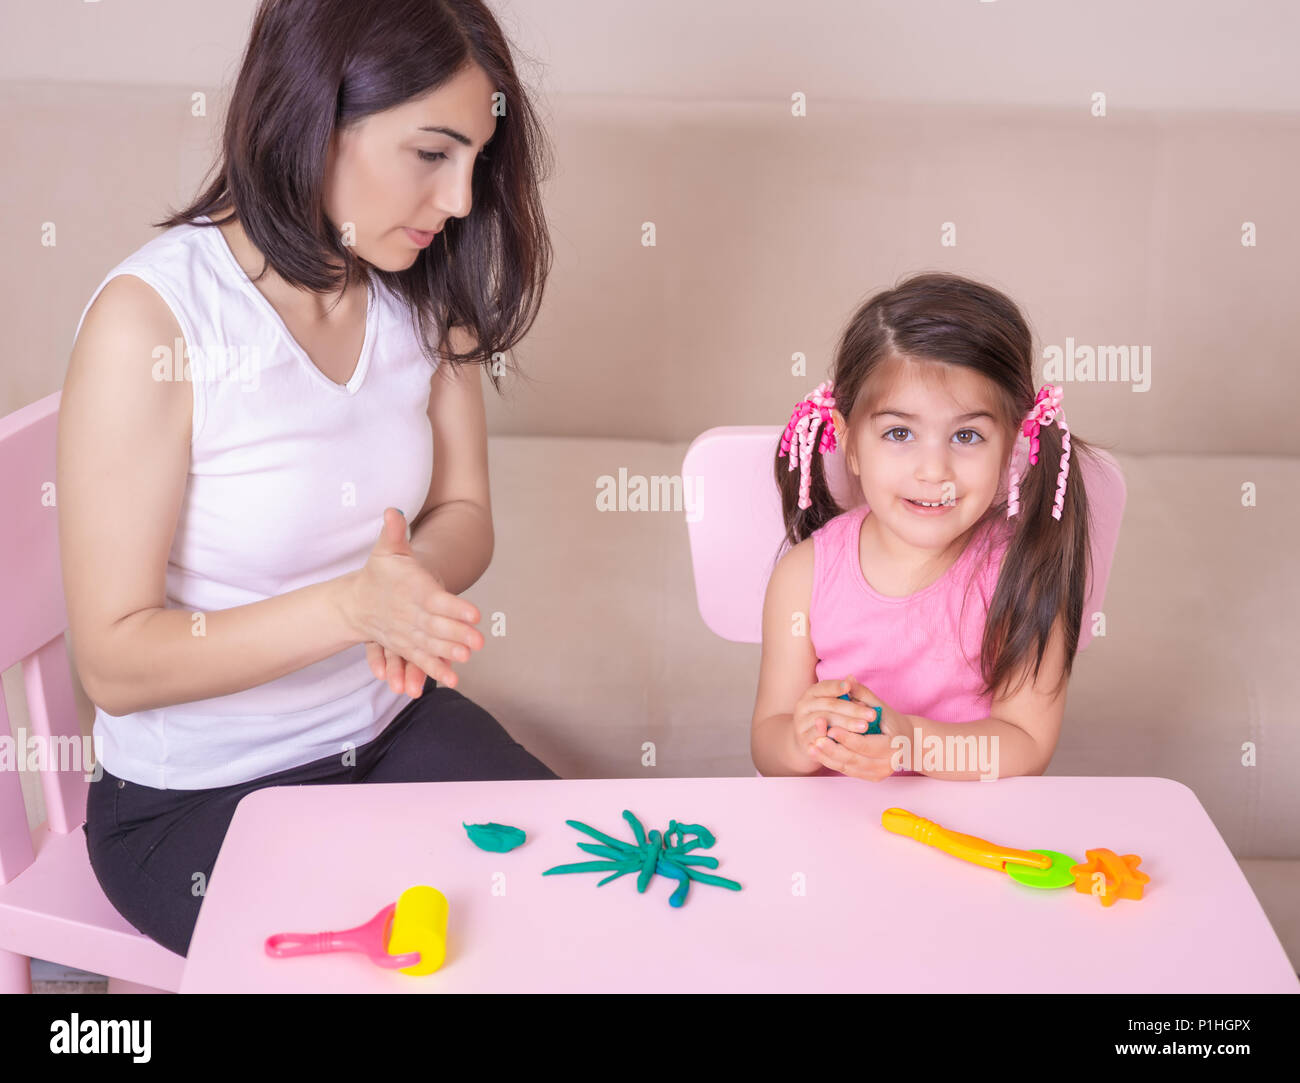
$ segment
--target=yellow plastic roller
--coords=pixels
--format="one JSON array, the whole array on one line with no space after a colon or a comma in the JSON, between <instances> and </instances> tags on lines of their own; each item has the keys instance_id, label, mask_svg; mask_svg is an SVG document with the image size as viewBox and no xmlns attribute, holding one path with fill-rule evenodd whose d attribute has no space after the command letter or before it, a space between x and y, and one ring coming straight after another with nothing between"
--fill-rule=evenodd
<instances>
[{"instance_id":1,"label":"yellow plastic roller","mask_svg":"<svg viewBox=\"0 0 1300 1083\"><path fill-rule=\"evenodd\" d=\"M443 964L446 948L446 936L449 908L448 901L440 891L428 885L415 885L405 890L398 899L393 916L388 951L394 955L412 952L420 952L420 962L413 966L401 968L401 972L412 975L424 975L437 970Z\"/></svg>"}]
</instances>

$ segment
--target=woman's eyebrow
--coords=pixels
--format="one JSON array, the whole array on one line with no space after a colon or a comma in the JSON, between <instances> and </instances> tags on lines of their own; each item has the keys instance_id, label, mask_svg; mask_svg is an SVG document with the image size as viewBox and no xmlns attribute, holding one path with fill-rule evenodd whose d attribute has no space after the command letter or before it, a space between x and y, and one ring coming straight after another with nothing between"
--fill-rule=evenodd
<instances>
[{"instance_id":1,"label":"woman's eyebrow","mask_svg":"<svg viewBox=\"0 0 1300 1083\"><path fill-rule=\"evenodd\" d=\"M874 412L869 419L873 420L884 415L896 416L912 422L917 419L917 415L906 413L891 409ZM991 413L984 411L973 411L953 418L954 421L964 421L980 417L984 417L990 420L996 420Z\"/></svg>"},{"instance_id":2,"label":"woman's eyebrow","mask_svg":"<svg viewBox=\"0 0 1300 1083\"><path fill-rule=\"evenodd\" d=\"M472 141L469 137L454 129L442 126L425 126L417 129L419 131L425 131L448 135L462 144L466 146L472 146ZM484 142L483 146L486 147L492 140L495 136L495 130L492 135Z\"/></svg>"}]
</instances>

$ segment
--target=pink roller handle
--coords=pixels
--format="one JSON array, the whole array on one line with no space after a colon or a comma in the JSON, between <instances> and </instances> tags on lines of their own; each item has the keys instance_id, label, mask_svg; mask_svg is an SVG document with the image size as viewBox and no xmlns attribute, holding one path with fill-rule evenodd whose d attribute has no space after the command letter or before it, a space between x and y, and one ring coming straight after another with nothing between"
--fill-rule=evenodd
<instances>
[{"instance_id":1,"label":"pink roller handle","mask_svg":"<svg viewBox=\"0 0 1300 1083\"><path fill-rule=\"evenodd\" d=\"M356 951L367 955L376 965L397 969L417 965L422 956L418 951L394 956L387 951L391 920L396 908L396 902L384 907L369 921L358 927L341 931L325 931L317 933L281 933L270 936L265 943L266 954L276 957L284 957L342 951Z\"/></svg>"}]
</instances>

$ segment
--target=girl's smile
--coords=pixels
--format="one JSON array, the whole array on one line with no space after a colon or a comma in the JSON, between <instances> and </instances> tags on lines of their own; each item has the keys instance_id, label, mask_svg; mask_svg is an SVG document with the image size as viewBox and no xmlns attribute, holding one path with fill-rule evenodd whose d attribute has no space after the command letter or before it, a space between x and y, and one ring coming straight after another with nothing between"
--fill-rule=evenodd
<instances>
[{"instance_id":1,"label":"girl's smile","mask_svg":"<svg viewBox=\"0 0 1300 1083\"><path fill-rule=\"evenodd\" d=\"M949 502L937 501L930 504L923 504L909 498L903 498L904 503L915 513L922 516L933 516L942 515L956 507L957 500Z\"/></svg>"}]
</instances>

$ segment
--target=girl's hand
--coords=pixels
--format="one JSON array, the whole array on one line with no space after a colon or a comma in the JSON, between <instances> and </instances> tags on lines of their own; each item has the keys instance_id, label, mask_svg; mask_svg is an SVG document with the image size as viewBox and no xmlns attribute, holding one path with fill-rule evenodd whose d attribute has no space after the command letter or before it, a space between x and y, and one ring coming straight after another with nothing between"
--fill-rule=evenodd
<instances>
[{"instance_id":1,"label":"girl's hand","mask_svg":"<svg viewBox=\"0 0 1300 1083\"><path fill-rule=\"evenodd\" d=\"M847 681L823 680L810 687L797 701L792 712L796 745L808 754L811 760L831 767L815 752L821 741L830 749L835 747L834 742L828 738L828 730L847 732L846 727L864 735L869 721L876 713L860 704L842 700L837 697L850 689Z\"/></svg>"},{"instance_id":2,"label":"girl's hand","mask_svg":"<svg viewBox=\"0 0 1300 1083\"><path fill-rule=\"evenodd\" d=\"M387 679L394 692L416 698L422 694L427 675L420 668L374 641L366 643L367 660L376 678L382 680Z\"/></svg>"},{"instance_id":3,"label":"girl's hand","mask_svg":"<svg viewBox=\"0 0 1300 1083\"><path fill-rule=\"evenodd\" d=\"M860 708L870 720L876 715L870 708L881 707L880 735L868 735L836 725L830 726L825 739L815 742L810 754L825 767L846 775L877 781L892 775L892 738L901 735L912 736L905 716L891 708L851 675L842 684L842 690L852 696L856 704L866 704Z\"/></svg>"},{"instance_id":4,"label":"girl's hand","mask_svg":"<svg viewBox=\"0 0 1300 1083\"><path fill-rule=\"evenodd\" d=\"M890 737L904 735L910 740L913 736L912 727L905 715L894 710L854 677L850 675L847 679L849 686L848 692L856 700L870 707L881 707L880 727L882 735ZM873 717L875 712L870 712Z\"/></svg>"}]
</instances>

